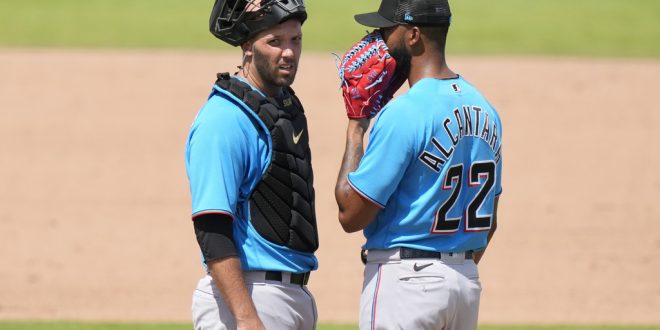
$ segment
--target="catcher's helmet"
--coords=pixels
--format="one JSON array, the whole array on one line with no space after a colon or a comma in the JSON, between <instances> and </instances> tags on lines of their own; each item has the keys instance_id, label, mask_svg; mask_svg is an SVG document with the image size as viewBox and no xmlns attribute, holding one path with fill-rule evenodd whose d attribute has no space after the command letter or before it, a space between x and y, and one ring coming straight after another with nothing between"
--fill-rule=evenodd
<instances>
[{"instance_id":1,"label":"catcher's helmet","mask_svg":"<svg viewBox=\"0 0 660 330\"><path fill-rule=\"evenodd\" d=\"M292 18L296 18L303 23L307 17L303 0L216 0L210 18L210 30L213 35L233 46L237 46L243 43L253 36L262 31Z\"/></svg>"}]
</instances>

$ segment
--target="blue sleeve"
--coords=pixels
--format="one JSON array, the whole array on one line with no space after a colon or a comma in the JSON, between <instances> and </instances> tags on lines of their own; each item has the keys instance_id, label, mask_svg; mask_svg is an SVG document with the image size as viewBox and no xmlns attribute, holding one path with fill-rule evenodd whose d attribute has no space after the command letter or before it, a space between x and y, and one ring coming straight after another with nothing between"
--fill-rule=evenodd
<instances>
[{"instance_id":1,"label":"blue sleeve","mask_svg":"<svg viewBox=\"0 0 660 330\"><path fill-rule=\"evenodd\" d=\"M235 217L241 184L246 172L246 166L247 148L245 143L246 139L240 124L240 118L232 114L232 111L237 110L228 103L214 103L214 97L209 102L200 112L191 129L187 147L187 167L192 199L192 217L208 213L223 213Z\"/></svg>"},{"instance_id":2,"label":"blue sleeve","mask_svg":"<svg viewBox=\"0 0 660 330\"><path fill-rule=\"evenodd\" d=\"M416 157L413 149L416 144L415 139L416 129L411 121L406 120L407 110L403 103L396 100L384 109L376 121L371 131L367 148L357 170L348 175L349 184L361 195L382 207L383 208L396 189L410 163Z\"/></svg>"},{"instance_id":3,"label":"blue sleeve","mask_svg":"<svg viewBox=\"0 0 660 330\"><path fill-rule=\"evenodd\" d=\"M503 136L502 138L503 130L502 125L499 116L497 122L498 126L498 130L499 142L498 141L499 146L496 152L495 156L497 160L496 171L496 177L495 196L498 196L502 194L502 171L503 163L502 152L503 146L502 142Z\"/></svg>"},{"instance_id":4,"label":"blue sleeve","mask_svg":"<svg viewBox=\"0 0 660 330\"><path fill-rule=\"evenodd\" d=\"M501 195L503 190L501 185L502 179L502 160L500 157L500 161L497 163L496 170L496 177L497 177L495 189L495 195L497 196Z\"/></svg>"}]
</instances>

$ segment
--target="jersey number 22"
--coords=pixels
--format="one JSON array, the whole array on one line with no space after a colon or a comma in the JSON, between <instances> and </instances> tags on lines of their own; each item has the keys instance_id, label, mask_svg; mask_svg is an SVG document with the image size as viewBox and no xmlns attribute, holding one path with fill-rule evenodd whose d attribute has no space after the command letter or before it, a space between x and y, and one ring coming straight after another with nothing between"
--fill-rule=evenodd
<instances>
[{"instance_id":1,"label":"jersey number 22","mask_svg":"<svg viewBox=\"0 0 660 330\"><path fill-rule=\"evenodd\" d=\"M480 162L472 163L468 175L468 181L467 189L475 189L480 188L474 197L467 205L462 213L465 220L465 231L489 231L492 221L492 209L490 214L479 216L479 213L485 200L495 183L495 163L491 161ZM449 168L443 184L443 190L453 190L450 196L435 213L435 220L431 232L435 234L450 234L456 232L460 227L462 218L448 218L449 211L454 207L463 187L463 174L464 164L459 164ZM486 178L482 184L482 178Z\"/></svg>"}]
</instances>

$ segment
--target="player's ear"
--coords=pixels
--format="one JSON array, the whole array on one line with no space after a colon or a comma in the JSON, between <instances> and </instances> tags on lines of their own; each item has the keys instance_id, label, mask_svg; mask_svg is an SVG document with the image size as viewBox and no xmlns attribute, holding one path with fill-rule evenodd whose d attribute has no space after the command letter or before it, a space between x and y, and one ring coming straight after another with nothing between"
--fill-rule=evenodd
<instances>
[{"instance_id":1,"label":"player's ear","mask_svg":"<svg viewBox=\"0 0 660 330\"><path fill-rule=\"evenodd\" d=\"M246 43L241 44L241 48L244 54L244 57L249 57L253 55L253 42L249 41L245 42Z\"/></svg>"},{"instance_id":2,"label":"player's ear","mask_svg":"<svg viewBox=\"0 0 660 330\"><path fill-rule=\"evenodd\" d=\"M422 39L422 33L420 27L414 26L408 30L404 36L405 40L410 52L414 56L419 56L424 52L425 48Z\"/></svg>"},{"instance_id":3,"label":"player's ear","mask_svg":"<svg viewBox=\"0 0 660 330\"><path fill-rule=\"evenodd\" d=\"M406 33L405 35L406 41L411 48L416 46L420 41L421 43L421 30L420 28L416 26L412 26Z\"/></svg>"}]
</instances>

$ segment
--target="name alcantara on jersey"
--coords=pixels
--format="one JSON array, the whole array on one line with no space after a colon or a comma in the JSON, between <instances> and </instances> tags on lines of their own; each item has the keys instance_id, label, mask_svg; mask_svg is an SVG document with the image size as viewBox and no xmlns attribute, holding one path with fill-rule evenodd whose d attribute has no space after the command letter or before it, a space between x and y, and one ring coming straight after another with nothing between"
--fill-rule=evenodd
<instances>
[{"instance_id":1,"label":"name alcantara on jersey","mask_svg":"<svg viewBox=\"0 0 660 330\"><path fill-rule=\"evenodd\" d=\"M443 120L443 128L448 137L451 142L451 146L444 147L435 137L432 137L431 142L440 153L439 155L424 150L419 156L419 160L436 172L440 172L441 168L451 156L459 142L466 137L476 137L487 143L494 154L494 162L499 163L501 156L501 144L498 145L499 137L498 138L497 122L489 120L489 114L483 111L482 107L465 105L460 108L453 109L454 120L450 115Z\"/></svg>"}]
</instances>

